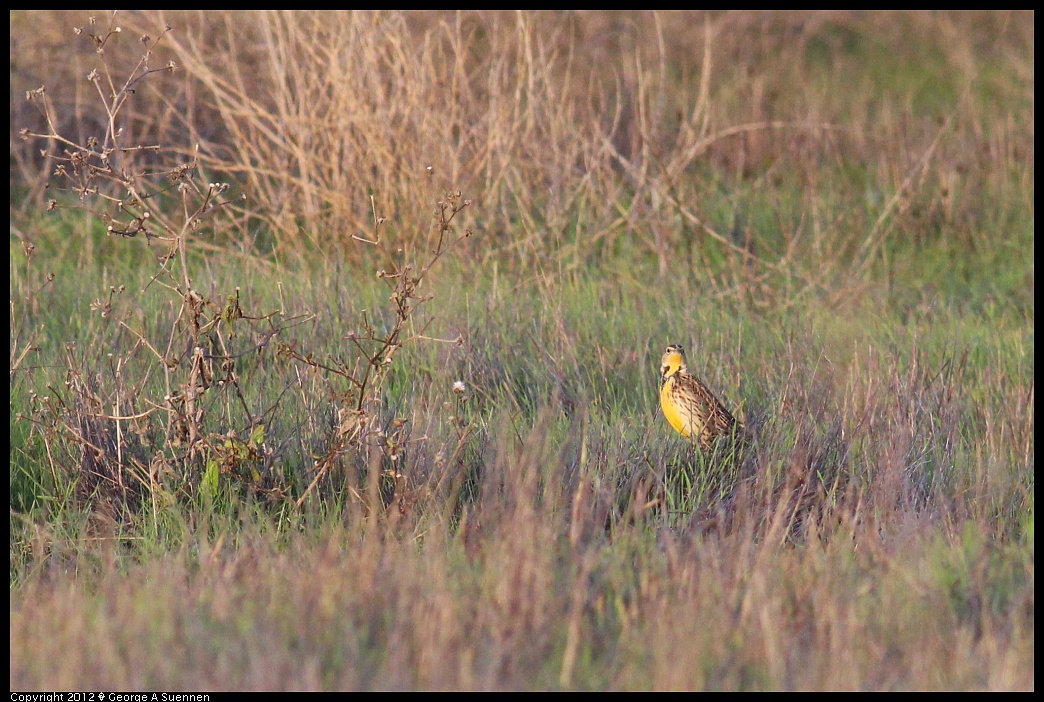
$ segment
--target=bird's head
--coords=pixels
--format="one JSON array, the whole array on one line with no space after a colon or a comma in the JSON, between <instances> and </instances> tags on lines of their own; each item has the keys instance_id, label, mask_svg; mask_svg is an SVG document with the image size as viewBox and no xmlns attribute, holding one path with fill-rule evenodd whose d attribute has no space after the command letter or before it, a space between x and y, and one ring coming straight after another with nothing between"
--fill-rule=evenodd
<instances>
[{"instance_id":1,"label":"bird's head","mask_svg":"<svg viewBox=\"0 0 1044 702\"><path fill-rule=\"evenodd\" d=\"M686 369L686 361L684 349L681 345L675 344L667 346L661 360L661 379L665 380L680 371Z\"/></svg>"}]
</instances>

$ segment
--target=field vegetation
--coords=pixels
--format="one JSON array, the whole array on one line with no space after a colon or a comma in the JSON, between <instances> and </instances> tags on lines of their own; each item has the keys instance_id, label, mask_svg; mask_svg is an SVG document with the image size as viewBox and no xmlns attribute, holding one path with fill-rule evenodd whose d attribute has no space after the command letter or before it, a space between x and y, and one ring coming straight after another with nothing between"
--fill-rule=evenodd
<instances>
[{"instance_id":1,"label":"field vegetation","mask_svg":"<svg viewBox=\"0 0 1044 702\"><path fill-rule=\"evenodd\" d=\"M12 690L524 689L529 690L1028 690L1034 688L1034 14L1017 12L453 12L11 11L10 628ZM702 454L670 430L657 408L658 359L668 342L685 345L693 371L720 395L755 437L745 451Z\"/></svg>"}]
</instances>

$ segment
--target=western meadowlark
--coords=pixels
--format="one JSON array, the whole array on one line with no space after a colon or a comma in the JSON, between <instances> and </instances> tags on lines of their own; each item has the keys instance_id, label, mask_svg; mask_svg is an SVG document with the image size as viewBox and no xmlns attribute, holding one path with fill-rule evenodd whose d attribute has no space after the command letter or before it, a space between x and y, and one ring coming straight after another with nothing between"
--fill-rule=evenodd
<instances>
[{"instance_id":1,"label":"western meadowlark","mask_svg":"<svg viewBox=\"0 0 1044 702\"><path fill-rule=\"evenodd\" d=\"M738 425L737 421L701 380L688 371L684 349L681 345L673 344L668 346L661 360L660 402L664 416L672 427L686 438L698 440L700 448L706 452L717 438L734 434Z\"/></svg>"}]
</instances>

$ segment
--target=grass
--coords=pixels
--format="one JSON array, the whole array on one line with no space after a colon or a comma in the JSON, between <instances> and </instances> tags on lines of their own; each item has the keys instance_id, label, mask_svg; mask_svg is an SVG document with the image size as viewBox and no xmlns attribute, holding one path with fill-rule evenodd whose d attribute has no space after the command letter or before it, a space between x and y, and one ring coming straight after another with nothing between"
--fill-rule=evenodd
<instances>
[{"instance_id":1,"label":"grass","mask_svg":"<svg viewBox=\"0 0 1044 702\"><path fill-rule=\"evenodd\" d=\"M16 688L56 679L145 689L186 687L207 666L206 687L612 688L881 688L1022 687L1032 673L1032 471L1032 410L1027 398L1032 369L1024 327L990 335L977 318L937 319L929 332L890 319L852 331L836 316L788 320L788 339L758 320L705 313L690 320L710 358L705 376L749 416L762 414L761 488L781 494L753 494L730 526L707 532L705 511L720 502L714 494L681 490L684 475L713 469L676 440L655 413L655 341L672 322L665 297L620 297L613 306L591 304L609 285L591 280L560 283L563 303L538 317L526 295L477 306L465 282L450 278L434 292L443 305L431 332L437 336L467 335L466 346L421 345L403 354L386 387L391 414L409 416L412 433L398 469L421 487L460 479L461 509L446 489L402 498L410 507L373 522L352 482L340 474L300 513L271 504L234 475L221 474L229 501L200 507L174 486L124 521L92 515L74 502L23 508L12 524L12 645L18 646ZM272 465L305 477L328 434L338 387L311 380L265 424ZM49 630L48 646L106 637L113 649L64 660L69 677L40 663L53 660L32 622L62 620L72 629ZM281 287L289 308L345 294L337 277L318 274ZM292 387L291 371L260 360L241 369L242 382L261 398ZM303 331L317 352L336 353L348 321L333 312ZM45 481L38 435L11 453L26 482ZM112 347L112 325L94 314L83 347ZM633 515L654 493L659 478L673 490L665 512ZM790 485L789 471L815 465L807 488ZM216 280L245 279L241 263L214 270ZM36 486L12 490L13 508L42 491ZM455 415L475 425L453 464L461 430ZM243 304L264 309L279 303L271 292ZM467 401L459 404L450 386L458 378L468 384ZM127 656L139 650L154 651L130 671Z\"/></svg>"},{"instance_id":2,"label":"grass","mask_svg":"<svg viewBox=\"0 0 1044 702\"><path fill-rule=\"evenodd\" d=\"M12 146L10 543L11 689L1025 690L1034 688L1034 501L1032 17L1023 14L267 13L228 15L130 13L87 21L76 13L12 13L12 124L29 132ZM664 345L687 347L692 367L756 433L754 449L735 459L701 455L671 432L657 411L657 361ZM47 77L35 76L37 53L66 42L65 23L85 28Z\"/></svg>"},{"instance_id":3,"label":"grass","mask_svg":"<svg viewBox=\"0 0 1044 702\"><path fill-rule=\"evenodd\" d=\"M12 608L12 642L31 642L59 680L77 679L86 685L135 689L520 688L726 689L803 688L1012 688L1029 682L1021 673L1032 668L1032 578L1021 555L993 547L973 528L954 539L921 539L914 524L899 539L863 540L858 550L845 538L798 550L738 537L702 541L669 532L656 536L637 532L571 544L562 529L520 506L502 524L490 525L477 546L462 538L428 537L418 541L385 540L338 527L320 535L300 534L280 549L277 538L251 528L227 540L207 540L204 532L182 552L154 556L109 582L64 584L55 579L36 579ZM40 680L18 664L12 671L13 687L32 687ZM23 643L13 650L13 661L22 660Z\"/></svg>"}]
</instances>

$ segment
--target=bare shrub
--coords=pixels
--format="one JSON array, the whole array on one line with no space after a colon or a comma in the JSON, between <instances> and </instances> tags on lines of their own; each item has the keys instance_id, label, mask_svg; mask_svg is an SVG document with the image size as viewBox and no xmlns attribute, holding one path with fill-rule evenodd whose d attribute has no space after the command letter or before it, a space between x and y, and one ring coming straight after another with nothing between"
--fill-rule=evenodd
<instances>
[{"instance_id":1,"label":"bare shrub","mask_svg":"<svg viewBox=\"0 0 1044 702\"><path fill-rule=\"evenodd\" d=\"M239 286L214 301L193 282L214 246L204 238L220 227L229 232L239 226L226 195L227 183L203 183L204 169L191 148L139 143L125 112L146 84L178 70L173 60L155 68L155 47L169 37L167 26L155 37L141 36L143 52L125 75L105 49L123 31L115 14L106 23L94 19L76 33L95 47L97 65L86 75L95 92L101 132L78 140L60 132L63 123L43 86L25 96L39 108L45 130L22 129L22 138L45 143L54 183L46 209L56 216L68 210L82 212L103 224L107 236L141 240L155 252L155 270L138 294L116 285L91 304L92 310L118 329L128 344L111 348L108 374L91 370L103 364L97 348L68 351L65 387L31 395L31 417L57 468L78 488L81 502L96 500L119 520L133 514L150 501L153 515L169 495L213 502L244 492L279 502L291 496L299 508L332 467L349 457L369 499L368 512L395 499L399 433L385 430L383 380L401 346L426 338L427 322L415 313L432 297L417 290L435 263L471 231L458 229L457 217L472 203L456 190L441 199L416 241L425 247L408 253L383 234L387 220L371 197L370 236L353 235L356 245L375 249L384 263L377 277L389 286L389 315L371 319L363 312L358 331L348 333L349 355L329 358L313 350L309 341L295 341L289 331L311 317L277 311L255 316L245 310ZM267 425L282 409L283 393L261 408L249 401L243 373L274 352L291 378L301 366L347 382L326 452L311 470L286 466L268 438ZM156 328L141 321L146 295L166 296L170 313ZM33 336L19 348L17 333L12 353L12 380L26 354L35 349ZM432 169L420 177L432 192ZM26 245L26 266L31 265L33 246Z\"/></svg>"}]
</instances>

